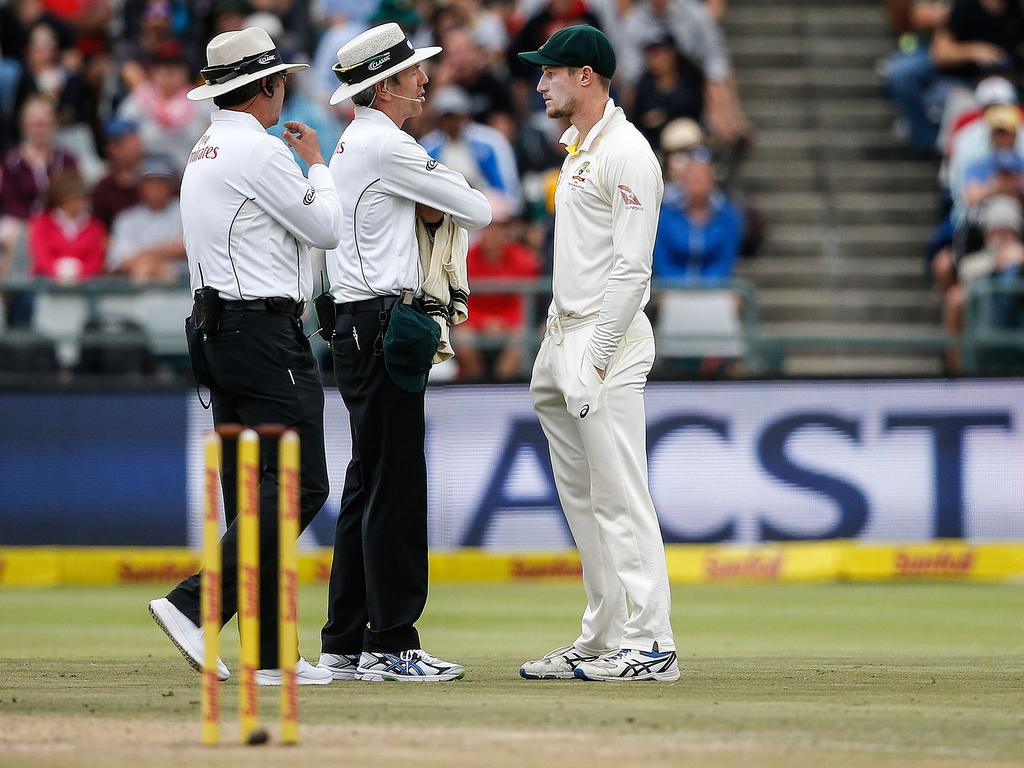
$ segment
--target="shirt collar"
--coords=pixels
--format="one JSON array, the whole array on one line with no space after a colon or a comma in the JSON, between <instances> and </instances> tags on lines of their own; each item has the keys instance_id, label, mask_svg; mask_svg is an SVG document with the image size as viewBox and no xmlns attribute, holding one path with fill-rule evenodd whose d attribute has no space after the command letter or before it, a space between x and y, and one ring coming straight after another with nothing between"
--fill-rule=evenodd
<instances>
[{"instance_id":1,"label":"shirt collar","mask_svg":"<svg viewBox=\"0 0 1024 768\"><path fill-rule=\"evenodd\" d=\"M578 145L579 139L579 133L575 126L571 126L565 131L560 139L560 143L565 145L567 152L571 155L575 155L585 151L589 151L592 145L614 119L620 115L624 116L622 110L616 106L613 100L609 98L605 105L603 116L590 130L582 143Z\"/></svg>"},{"instance_id":2,"label":"shirt collar","mask_svg":"<svg viewBox=\"0 0 1024 768\"><path fill-rule=\"evenodd\" d=\"M251 114L247 112L234 110L218 109L212 115L212 122L226 122L253 129L262 132L266 132L266 130L260 122Z\"/></svg>"},{"instance_id":3,"label":"shirt collar","mask_svg":"<svg viewBox=\"0 0 1024 768\"><path fill-rule=\"evenodd\" d=\"M356 106L354 112L355 119L365 119L370 121L381 127L389 127L395 130L401 130L392 119L380 110L370 107L364 107Z\"/></svg>"}]
</instances>

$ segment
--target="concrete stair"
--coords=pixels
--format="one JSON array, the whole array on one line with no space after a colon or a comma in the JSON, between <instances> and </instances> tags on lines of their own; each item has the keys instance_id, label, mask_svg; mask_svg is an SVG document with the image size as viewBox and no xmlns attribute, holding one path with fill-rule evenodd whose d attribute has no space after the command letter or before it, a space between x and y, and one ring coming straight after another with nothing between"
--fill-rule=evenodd
<instances>
[{"instance_id":1,"label":"concrete stair","mask_svg":"<svg viewBox=\"0 0 1024 768\"><path fill-rule=\"evenodd\" d=\"M754 147L741 171L738 186L764 213L769 225L768 240L760 256L742 265L739 274L759 287L761 330L769 338L788 340L783 374L812 376L883 375L933 375L941 373L941 357L934 343L940 332L940 303L923 278L923 248L936 217L936 163L912 158L892 132L894 114L881 92L875 65L895 47L883 7L874 0L734 0L727 10L725 28L745 109L756 131Z\"/></svg>"}]
</instances>

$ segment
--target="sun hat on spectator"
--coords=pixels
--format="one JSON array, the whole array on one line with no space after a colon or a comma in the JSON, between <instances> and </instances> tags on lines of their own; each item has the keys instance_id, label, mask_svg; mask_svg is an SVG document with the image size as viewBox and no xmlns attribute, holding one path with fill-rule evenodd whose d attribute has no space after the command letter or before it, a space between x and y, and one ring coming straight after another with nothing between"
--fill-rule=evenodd
<instances>
[{"instance_id":1,"label":"sun hat on spectator","mask_svg":"<svg viewBox=\"0 0 1024 768\"><path fill-rule=\"evenodd\" d=\"M440 53L443 48L436 46L415 49L398 23L386 23L367 30L340 48L337 53L338 62L332 68L341 85L331 97L330 104L335 105L383 80Z\"/></svg>"},{"instance_id":2,"label":"sun hat on spectator","mask_svg":"<svg viewBox=\"0 0 1024 768\"><path fill-rule=\"evenodd\" d=\"M188 67L184 57L184 51L181 43L176 40L169 40L159 44L152 53L148 60L151 65L178 65Z\"/></svg>"},{"instance_id":3,"label":"sun hat on spectator","mask_svg":"<svg viewBox=\"0 0 1024 768\"><path fill-rule=\"evenodd\" d=\"M439 116L451 114L456 115L468 115L472 113L472 104L470 98L463 89L457 86L446 86L438 91L431 100L432 111Z\"/></svg>"},{"instance_id":4,"label":"sun hat on spectator","mask_svg":"<svg viewBox=\"0 0 1024 768\"><path fill-rule=\"evenodd\" d=\"M689 118L677 118L665 125L660 136L660 144L662 151L666 154L685 151L699 145L703 144L705 138L703 130L697 122Z\"/></svg>"},{"instance_id":5,"label":"sun hat on spectator","mask_svg":"<svg viewBox=\"0 0 1024 768\"><path fill-rule=\"evenodd\" d=\"M309 64L290 64L283 61L270 35L264 30L257 27L250 27L237 31L225 32L214 37L207 46L207 66L200 73L206 83L187 92L188 99L196 101L214 98L275 73L289 73L308 69Z\"/></svg>"},{"instance_id":6,"label":"sun hat on spectator","mask_svg":"<svg viewBox=\"0 0 1024 768\"><path fill-rule=\"evenodd\" d=\"M980 213L980 224L986 232L1002 229L1012 229L1020 234L1022 226L1022 214L1020 202L1015 198L1005 195L998 195L990 198L985 202Z\"/></svg>"},{"instance_id":7,"label":"sun hat on spectator","mask_svg":"<svg viewBox=\"0 0 1024 768\"><path fill-rule=\"evenodd\" d=\"M141 175L142 178L159 178L173 180L177 179L177 173L174 166L166 155L153 154L145 157L142 164Z\"/></svg>"},{"instance_id":8,"label":"sun hat on spectator","mask_svg":"<svg viewBox=\"0 0 1024 768\"><path fill-rule=\"evenodd\" d=\"M662 47L667 47L676 48L675 38L669 32L662 30L658 30L643 43L643 49L645 52L653 48Z\"/></svg>"},{"instance_id":9,"label":"sun hat on spectator","mask_svg":"<svg viewBox=\"0 0 1024 768\"><path fill-rule=\"evenodd\" d=\"M251 14L245 19L245 27L257 27L262 29L268 33L272 39L276 40L281 38L285 34L284 26L279 17L272 13L263 11Z\"/></svg>"},{"instance_id":10,"label":"sun hat on spectator","mask_svg":"<svg viewBox=\"0 0 1024 768\"><path fill-rule=\"evenodd\" d=\"M119 117L114 117L108 120L104 128L104 134L107 140L115 141L138 132L139 127L137 122L130 119Z\"/></svg>"},{"instance_id":11,"label":"sun hat on spectator","mask_svg":"<svg viewBox=\"0 0 1024 768\"><path fill-rule=\"evenodd\" d=\"M1020 114L1018 109L1011 105L996 105L985 110L984 117L986 121L993 130L1001 130L1014 132L1019 128L1021 120Z\"/></svg>"},{"instance_id":12,"label":"sun hat on spectator","mask_svg":"<svg viewBox=\"0 0 1024 768\"><path fill-rule=\"evenodd\" d=\"M981 80L976 87L974 97L979 106L986 108L998 105L1015 105L1018 100L1016 89L1006 78L998 76L993 76Z\"/></svg>"},{"instance_id":13,"label":"sun hat on spectator","mask_svg":"<svg viewBox=\"0 0 1024 768\"><path fill-rule=\"evenodd\" d=\"M519 60L535 66L559 66L578 67L589 66L597 73L607 78L613 77L616 69L616 58L612 45L603 32L589 25L574 25L562 29L556 32L542 45L535 51L518 53Z\"/></svg>"},{"instance_id":14,"label":"sun hat on spectator","mask_svg":"<svg viewBox=\"0 0 1024 768\"><path fill-rule=\"evenodd\" d=\"M142 18L147 21L171 21L173 17L173 9L170 0L149 0L143 12Z\"/></svg>"}]
</instances>

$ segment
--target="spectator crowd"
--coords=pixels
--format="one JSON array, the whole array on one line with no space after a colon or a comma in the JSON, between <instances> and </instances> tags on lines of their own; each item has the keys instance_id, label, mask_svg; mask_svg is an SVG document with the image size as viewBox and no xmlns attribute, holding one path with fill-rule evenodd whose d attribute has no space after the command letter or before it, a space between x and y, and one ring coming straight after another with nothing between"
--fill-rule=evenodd
<instances>
[{"instance_id":1,"label":"spectator crowd","mask_svg":"<svg viewBox=\"0 0 1024 768\"><path fill-rule=\"evenodd\" d=\"M179 177L190 150L209 123L209 106L184 98L205 60L205 44L214 34L247 26L263 26L288 60L308 60L313 68L289 79L283 120L301 120L316 129L327 155L351 117L351 104L327 106L337 82L331 70L338 48L368 27L391 20L402 24L416 45L440 44L445 50L429 67L428 112L407 126L433 157L459 171L490 198L496 213L494 224L473 243L469 257L470 279L532 281L550 274L553 192L564 153L557 140L567 126L548 119L535 89L537 73L517 60L516 51L536 49L557 29L580 22L604 29L614 43L619 65L611 93L664 159L666 191L654 260L656 277L691 283L728 281L744 244L744 214L729 196L726 169L734 168L751 138L719 21L726 12L724 0L269 0L0 0L0 285L7 283L0 312L7 327L32 325L32 293L10 287L36 277L71 283L106 274L145 283L182 283L185 258L177 198ZM510 379L523 375L523 335L544 297L510 291L471 296L469 325L461 331L460 376L465 379ZM989 177L965 167L965 186L1002 182L1003 165L993 164Z\"/></svg>"},{"instance_id":2,"label":"spectator crowd","mask_svg":"<svg viewBox=\"0 0 1024 768\"><path fill-rule=\"evenodd\" d=\"M962 333L971 293L991 293L989 320L995 328L1024 330L1024 294L1010 287L1020 283L1024 261L1022 205L1024 201L1024 111L1018 91L1024 71L1024 6L1016 0L887 0L893 24L900 36L898 50L882 65L886 89L899 114L897 131L912 151L942 159L938 182L939 218L925 250L925 273L942 295L944 329L955 336ZM947 369L954 373L961 369L960 351L954 346L947 351Z\"/></svg>"}]
</instances>

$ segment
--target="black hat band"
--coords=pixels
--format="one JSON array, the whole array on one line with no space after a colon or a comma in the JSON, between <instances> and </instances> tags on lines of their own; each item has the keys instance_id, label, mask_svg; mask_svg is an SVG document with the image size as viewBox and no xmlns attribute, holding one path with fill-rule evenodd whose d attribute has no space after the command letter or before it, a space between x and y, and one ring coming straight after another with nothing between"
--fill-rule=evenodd
<instances>
[{"instance_id":1,"label":"black hat band","mask_svg":"<svg viewBox=\"0 0 1024 768\"><path fill-rule=\"evenodd\" d=\"M354 65L343 68L338 63L332 68L339 81L346 85L350 85L364 81L383 69L388 69L409 59L414 55L415 50L408 39L404 38L401 42Z\"/></svg>"},{"instance_id":2,"label":"black hat band","mask_svg":"<svg viewBox=\"0 0 1024 768\"><path fill-rule=\"evenodd\" d=\"M242 76L259 72L276 66L284 62L276 48L271 50L245 57L239 61L231 64L209 66L201 70L200 74L207 85L215 85L224 83Z\"/></svg>"}]
</instances>

